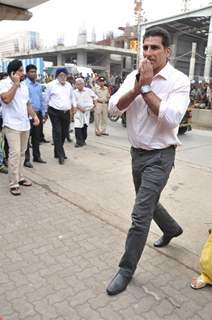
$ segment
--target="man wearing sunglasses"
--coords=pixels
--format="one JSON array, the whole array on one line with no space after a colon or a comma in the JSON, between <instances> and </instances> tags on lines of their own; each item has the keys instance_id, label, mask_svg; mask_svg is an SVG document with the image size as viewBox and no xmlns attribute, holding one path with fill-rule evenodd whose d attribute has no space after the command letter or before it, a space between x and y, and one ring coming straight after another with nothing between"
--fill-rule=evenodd
<instances>
[{"instance_id":1,"label":"man wearing sunglasses","mask_svg":"<svg viewBox=\"0 0 212 320\"><path fill-rule=\"evenodd\" d=\"M129 230L126 241L125 251L120 261L118 272L107 287L107 293L110 295L115 295L125 290L131 280L143 251L147 238L152 218L162 231L163 235L159 240L154 243L154 247L164 247L170 242L172 238L180 235L183 231L179 225L170 215L159 201L161 193L167 183L171 170L174 165L176 146L181 145L177 136L178 128L189 103L190 82L187 76L173 67L169 62L171 52L170 47L170 38L168 32L159 27L155 28L147 29L143 38L143 58L139 66L139 70L135 71L128 75L122 86L111 98L109 102L109 111L113 114L118 114L126 112L127 118L127 127L129 139L131 144L132 172L136 195L135 203L132 212L132 224Z\"/></svg>"}]
</instances>

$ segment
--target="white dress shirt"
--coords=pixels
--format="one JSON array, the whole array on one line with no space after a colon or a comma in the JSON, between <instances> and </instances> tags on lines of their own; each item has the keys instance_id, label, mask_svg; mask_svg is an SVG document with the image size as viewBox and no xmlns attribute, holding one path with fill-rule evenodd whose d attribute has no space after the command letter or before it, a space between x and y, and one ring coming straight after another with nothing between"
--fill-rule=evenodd
<instances>
[{"instance_id":1,"label":"white dress shirt","mask_svg":"<svg viewBox=\"0 0 212 320\"><path fill-rule=\"evenodd\" d=\"M66 81L64 85L60 83L58 79L56 79L48 83L47 88L45 94L45 101L46 107L49 106L57 110L64 111L70 110L73 104L74 104L73 89L70 83Z\"/></svg>"},{"instance_id":2,"label":"white dress shirt","mask_svg":"<svg viewBox=\"0 0 212 320\"><path fill-rule=\"evenodd\" d=\"M124 110L120 111L116 106L121 96L122 96L134 87L135 78L137 71L134 71L129 74L120 88L110 99L109 104L109 112L113 114L120 114L126 111L128 136L131 145L136 148L140 148L148 150L165 148L171 145L179 145L181 144L177 136L179 125L185 113L189 103L190 81L186 75L176 69L168 62L165 67L157 74L153 78L151 85L152 90L161 100L158 116L153 113L148 106L141 95L137 96L131 104Z\"/></svg>"},{"instance_id":3,"label":"white dress shirt","mask_svg":"<svg viewBox=\"0 0 212 320\"><path fill-rule=\"evenodd\" d=\"M85 123L88 127L89 123L90 115L90 110L93 108L94 104L94 100L97 100L97 97L93 90L89 89L91 88L84 87L82 91L80 91L77 89L74 90L75 101L76 105L77 107L77 105L83 108L84 108L85 112L82 112L78 110L77 111L74 115L74 127L76 128L80 128L84 127Z\"/></svg>"},{"instance_id":4,"label":"white dress shirt","mask_svg":"<svg viewBox=\"0 0 212 320\"><path fill-rule=\"evenodd\" d=\"M2 99L1 101L2 107L3 127L7 127L18 131L26 131L30 130L30 123L28 115L27 104L30 101L28 88L24 82L22 81L17 89L15 94L12 100L9 104L5 104ZM3 93L7 92L11 88L14 83L9 76L5 79L0 81L0 95Z\"/></svg>"}]
</instances>

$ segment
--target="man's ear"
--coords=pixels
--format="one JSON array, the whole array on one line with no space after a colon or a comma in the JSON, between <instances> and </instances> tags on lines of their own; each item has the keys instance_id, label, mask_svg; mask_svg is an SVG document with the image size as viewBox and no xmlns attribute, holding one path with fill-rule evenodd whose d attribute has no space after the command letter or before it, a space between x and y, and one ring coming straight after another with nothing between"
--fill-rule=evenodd
<instances>
[{"instance_id":1,"label":"man's ear","mask_svg":"<svg viewBox=\"0 0 212 320\"><path fill-rule=\"evenodd\" d=\"M167 60L171 60L170 59L172 52L171 48L169 46L167 49L166 47L167 56Z\"/></svg>"}]
</instances>

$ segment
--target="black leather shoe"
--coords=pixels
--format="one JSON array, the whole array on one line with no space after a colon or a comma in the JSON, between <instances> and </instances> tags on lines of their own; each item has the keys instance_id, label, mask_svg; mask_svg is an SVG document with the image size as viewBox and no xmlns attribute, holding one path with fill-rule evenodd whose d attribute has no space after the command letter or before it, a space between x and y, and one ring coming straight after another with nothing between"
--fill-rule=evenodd
<instances>
[{"instance_id":1,"label":"black leather shoe","mask_svg":"<svg viewBox=\"0 0 212 320\"><path fill-rule=\"evenodd\" d=\"M24 161L24 166L28 168L33 168L33 166L31 162L27 161L25 163Z\"/></svg>"},{"instance_id":2,"label":"black leather shoe","mask_svg":"<svg viewBox=\"0 0 212 320\"><path fill-rule=\"evenodd\" d=\"M132 278L133 277L129 277L123 276L119 271L112 280L108 286L106 290L108 295L116 295L120 293L126 289L128 285Z\"/></svg>"},{"instance_id":3,"label":"black leather shoe","mask_svg":"<svg viewBox=\"0 0 212 320\"><path fill-rule=\"evenodd\" d=\"M33 159L33 162L36 162L44 164L48 162L45 161L41 158L36 158L38 159Z\"/></svg>"},{"instance_id":4,"label":"black leather shoe","mask_svg":"<svg viewBox=\"0 0 212 320\"><path fill-rule=\"evenodd\" d=\"M67 137L67 141L70 143L74 141L69 137Z\"/></svg>"},{"instance_id":5,"label":"black leather shoe","mask_svg":"<svg viewBox=\"0 0 212 320\"><path fill-rule=\"evenodd\" d=\"M7 174L8 174L8 168L4 166L3 165L0 169L0 173Z\"/></svg>"},{"instance_id":6,"label":"black leather shoe","mask_svg":"<svg viewBox=\"0 0 212 320\"><path fill-rule=\"evenodd\" d=\"M60 157L58 161L60 165L63 165L64 163L64 158L62 158Z\"/></svg>"},{"instance_id":7,"label":"black leather shoe","mask_svg":"<svg viewBox=\"0 0 212 320\"><path fill-rule=\"evenodd\" d=\"M183 231L181 227L178 231L178 232L173 235L166 235L164 234L159 240L155 241L154 246L160 248L160 247L164 247L167 246L172 239L172 238L177 237L183 233Z\"/></svg>"},{"instance_id":8,"label":"black leather shoe","mask_svg":"<svg viewBox=\"0 0 212 320\"><path fill-rule=\"evenodd\" d=\"M76 143L75 145L75 149L76 148L82 147L82 145Z\"/></svg>"}]
</instances>

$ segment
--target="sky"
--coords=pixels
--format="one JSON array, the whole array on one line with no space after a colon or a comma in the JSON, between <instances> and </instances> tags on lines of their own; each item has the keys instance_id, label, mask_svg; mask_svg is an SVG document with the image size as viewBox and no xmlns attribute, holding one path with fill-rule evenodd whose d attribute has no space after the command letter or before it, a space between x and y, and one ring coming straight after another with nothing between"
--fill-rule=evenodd
<instances>
[{"instance_id":1,"label":"sky","mask_svg":"<svg viewBox=\"0 0 212 320\"><path fill-rule=\"evenodd\" d=\"M56 40L61 37L64 38L65 45L72 45L76 44L77 37L79 30L83 28L87 30L88 42L91 38L92 30L95 29L97 40L101 40L108 31L112 31L116 34L120 33L117 27L124 26L128 23L132 24L135 23L134 16L134 0L109 0L105 1L97 0L51 0L30 10L33 14L33 17L28 21L21 22L11 21L6 21L0 22L0 37L4 36L10 33L27 30L40 32L45 48L56 44ZM147 21L154 20L180 13L182 0L143 0L143 6L145 17L149 20ZM208 4L208 0L190 0L191 8L195 9Z\"/></svg>"}]
</instances>

